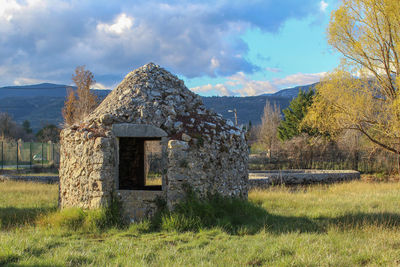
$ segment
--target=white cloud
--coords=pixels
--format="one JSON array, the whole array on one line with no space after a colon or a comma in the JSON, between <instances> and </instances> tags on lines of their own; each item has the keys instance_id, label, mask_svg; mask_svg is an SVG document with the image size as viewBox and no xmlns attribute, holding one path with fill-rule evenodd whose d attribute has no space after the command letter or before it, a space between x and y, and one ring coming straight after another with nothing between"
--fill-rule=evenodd
<instances>
[{"instance_id":1,"label":"white cloud","mask_svg":"<svg viewBox=\"0 0 400 267\"><path fill-rule=\"evenodd\" d=\"M224 96L235 96L233 95L250 96L274 92L278 89L268 81L260 81L250 80L243 72L239 72L229 77L228 77L226 82L222 84L220 83L215 85L209 84L202 86L191 88L191 90L197 93L204 94L208 94Z\"/></svg>"},{"instance_id":2,"label":"white cloud","mask_svg":"<svg viewBox=\"0 0 400 267\"><path fill-rule=\"evenodd\" d=\"M98 83L95 83L92 87L92 88L102 90L110 89L111 88L107 88L104 84L100 83L96 82Z\"/></svg>"},{"instance_id":3,"label":"white cloud","mask_svg":"<svg viewBox=\"0 0 400 267\"><path fill-rule=\"evenodd\" d=\"M209 84L192 88L190 89L193 91L200 94L204 94L226 96L252 96L264 94L274 93L281 89L291 87L311 84L319 81L326 73L326 72L309 74L300 73L287 76L283 78L276 78L269 81L252 80L242 72L239 72L229 77L223 84L220 83L215 85Z\"/></svg>"},{"instance_id":4,"label":"white cloud","mask_svg":"<svg viewBox=\"0 0 400 267\"><path fill-rule=\"evenodd\" d=\"M321 1L320 2L320 10L323 12L325 12L328 6L328 3L323 0Z\"/></svg>"},{"instance_id":5,"label":"white cloud","mask_svg":"<svg viewBox=\"0 0 400 267\"><path fill-rule=\"evenodd\" d=\"M214 69L218 68L220 65L219 60L214 57L212 57L211 62L211 68Z\"/></svg>"},{"instance_id":6,"label":"white cloud","mask_svg":"<svg viewBox=\"0 0 400 267\"><path fill-rule=\"evenodd\" d=\"M4 0L1 4L0 15L0 19L3 19L9 22L12 18L13 16L13 12L15 12L20 9L21 9L21 5L16 1L8 0Z\"/></svg>"},{"instance_id":7,"label":"white cloud","mask_svg":"<svg viewBox=\"0 0 400 267\"><path fill-rule=\"evenodd\" d=\"M234 92L233 92L227 88L227 85L219 83L219 84L214 85L210 84L208 84L201 86L190 88L193 92L200 94L208 94L224 96L230 96L234 95Z\"/></svg>"},{"instance_id":8,"label":"white cloud","mask_svg":"<svg viewBox=\"0 0 400 267\"><path fill-rule=\"evenodd\" d=\"M97 24L97 29L100 31L104 31L104 32L113 34L120 35L131 29L132 26L134 21L134 18L126 15L125 13L122 13L115 19L113 24L101 23Z\"/></svg>"},{"instance_id":9,"label":"white cloud","mask_svg":"<svg viewBox=\"0 0 400 267\"><path fill-rule=\"evenodd\" d=\"M355 69L352 74L357 77L361 77L370 78L375 77L375 73L379 74L380 75L385 75L386 73L386 69L384 65L385 64L383 64L377 60L373 63L375 63L374 69L373 70L375 71L371 71L370 69L363 67ZM390 68L392 72L396 72L396 67L393 63L390 67Z\"/></svg>"},{"instance_id":10,"label":"white cloud","mask_svg":"<svg viewBox=\"0 0 400 267\"><path fill-rule=\"evenodd\" d=\"M285 86L291 86L304 85L314 83L320 81L320 79L326 75L326 72L322 72L320 73L314 73L310 74L300 73L295 74L282 78L273 79L273 83L276 85Z\"/></svg>"},{"instance_id":11,"label":"white cloud","mask_svg":"<svg viewBox=\"0 0 400 267\"><path fill-rule=\"evenodd\" d=\"M22 77L19 77L14 80L13 84L18 86L23 85L37 84L45 82L46 81L38 79Z\"/></svg>"},{"instance_id":12,"label":"white cloud","mask_svg":"<svg viewBox=\"0 0 400 267\"><path fill-rule=\"evenodd\" d=\"M217 84L215 87L216 90L220 92L224 96L229 96L234 94L234 92L228 89L227 86L226 86L222 84Z\"/></svg>"},{"instance_id":13,"label":"white cloud","mask_svg":"<svg viewBox=\"0 0 400 267\"><path fill-rule=\"evenodd\" d=\"M238 86L239 88L231 90L234 92L242 96L252 96L266 93L270 93L275 91L277 90L276 86L271 83L270 81L264 81L250 80L243 72L239 72L234 75L228 77L229 80L227 84L233 86Z\"/></svg>"},{"instance_id":14,"label":"white cloud","mask_svg":"<svg viewBox=\"0 0 400 267\"><path fill-rule=\"evenodd\" d=\"M214 86L211 84L207 84L205 85L199 86L191 88L190 89L194 92L199 93L203 93L212 92L210 91L214 90Z\"/></svg>"}]
</instances>

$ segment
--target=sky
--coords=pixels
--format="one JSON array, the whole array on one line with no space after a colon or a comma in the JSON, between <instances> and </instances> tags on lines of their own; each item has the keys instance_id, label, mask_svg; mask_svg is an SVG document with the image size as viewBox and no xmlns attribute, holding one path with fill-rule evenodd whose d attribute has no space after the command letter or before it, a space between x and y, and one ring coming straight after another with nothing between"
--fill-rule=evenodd
<instances>
[{"instance_id":1,"label":"sky","mask_svg":"<svg viewBox=\"0 0 400 267\"><path fill-rule=\"evenodd\" d=\"M180 77L191 90L203 96L249 96L275 92L281 89L317 82L326 73L338 66L340 56L327 45L326 30L332 10L337 8L340 0L251 0L193 1L175 0L163 1L155 0L139 1L117 0L0 0L0 86L33 84L44 82L63 84L72 84L71 76L77 66L85 65L94 75L97 82L96 89L115 88L125 75L134 69L150 62L158 64Z\"/></svg>"}]
</instances>

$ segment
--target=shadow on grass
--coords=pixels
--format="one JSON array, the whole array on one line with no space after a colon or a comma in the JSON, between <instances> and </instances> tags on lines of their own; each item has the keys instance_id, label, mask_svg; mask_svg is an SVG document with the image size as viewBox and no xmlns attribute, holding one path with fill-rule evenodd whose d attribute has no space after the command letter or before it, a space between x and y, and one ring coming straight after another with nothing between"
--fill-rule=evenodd
<instances>
[{"instance_id":1,"label":"shadow on grass","mask_svg":"<svg viewBox=\"0 0 400 267\"><path fill-rule=\"evenodd\" d=\"M275 215L268 213L265 209L258 205L249 201L235 198L228 198L217 195L210 196L206 199L199 199L193 195L189 195L185 200L178 204L173 211L161 210L152 220L148 228L141 226L143 231L156 231L160 230L184 232L187 231L197 231L204 229L219 228L230 234L238 235L249 234L254 234L264 229L269 232L276 233L299 232L324 232L325 229L321 223L312 219L304 217L286 216Z\"/></svg>"},{"instance_id":2,"label":"shadow on grass","mask_svg":"<svg viewBox=\"0 0 400 267\"><path fill-rule=\"evenodd\" d=\"M321 224L312 219L306 217L284 216L272 214L267 214L264 221L264 229L268 232L276 234L280 234L293 232L306 233L321 233L326 232L326 228Z\"/></svg>"},{"instance_id":3,"label":"shadow on grass","mask_svg":"<svg viewBox=\"0 0 400 267\"><path fill-rule=\"evenodd\" d=\"M373 226L373 227L394 228L400 226L400 214L394 213L351 213L336 217L323 217L315 218L279 215L270 213L259 205L246 200L226 198L219 196L211 196L204 201L190 195L186 200L176 206L174 211L163 210L154 217L149 226L148 231L156 231L160 230L184 232L185 231L198 231L202 229L220 228L230 234L254 234L262 230L276 234L281 234L293 232L304 233L326 233L328 229L335 228L343 231Z\"/></svg>"},{"instance_id":4,"label":"shadow on grass","mask_svg":"<svg viewBox=\"0 0 400 267\"><path fill-rule=\"evenodd\" d=\"M323 217L316 219L321 223L327 226L334 226L342 230L354 229L362 227L366 227L370 226L386 228L393 228L400 227L400 214L396 213L383 212L381 213L367 213L360 212L356 213L349 213L342 216L331 218Z\"/></svg>"},{"instance_id":5,"label":"shadow on grass","mask_svg":"<svg viewBox=\"0 0 400 267\"><path fill-rule=\"evenodd\" d=\"M267 214L265 221L265 229L269 232L279 234L293 232L298 232L302 233L307 232L320 233L324 233L331 228L336 228L343 231L363 228L364 227L373 227L393 229L393 228L400 227L400 214L394 213L365 213L360 212L356 213L351 213L336 217L322 217L316 218L300 217L286 216Z\"/></svg>"},{"instance_id":6,"label":"shadow on grass","mask_svg":"<svg viewBox=\"0 0 400 267\"><path fill-rule=\"evenodd\" d=\"M175 231L181 232L190 231L196 232L205 229L219 228L230 234L237 235L254 234L262 230L275 234L283 234L292 232L303 233L324 233L333 228L344 231L366 227L376 227L392 229L400 227L400 213L369 213L357 212L335 217L323 217L313 218L305 216L287 216L270 213L258 204L245 200L212 195L205 199L199 199L193 195L189 195L183 202L179 203L173 211L161 208L151 221L140 224L134 224L129 227L140 232ZM11 229L25 225L33 225L39 216L55 211L56 207L48 208L10 208L0 208L0 229ZM116 222L105 223L104 216L114 218L119 216L119 212L111 212L101 216L89 216L95 226L101 222L101 229L112 227L121 228L126 227Z\"/></svg>"},{"instance_id":7,"label":"shadow on grass","mask_svg":"<svg viewBox=\"0 0 400 267\"><path fill-rule=\"evenodd\" d=\"M22 266L25 267L62 267L66 266L66 265L56 264L36 264L38 263L32 264L28 264L22 263L24 264L18 264L18 262L15 262L11 261L9 262L5 262L4 265L0 265L1 266L18 267ZM67 265L68 266L82 266L80 265ZM2 263L0 258L0 264Z\"/></svg>"},{"instance_id":8,"label":"shadow on grass","mask_svg":"<svg viewBox=\"0 0 400 267\"><path fill-rule=\"evenodd\" d=\"M56 210L56 208L22 208L9 207L5 208L0 208L0 229L3 230L11 229L25 225L33 225L38 216L52 212Z\"/></svg>"}]
</instances>

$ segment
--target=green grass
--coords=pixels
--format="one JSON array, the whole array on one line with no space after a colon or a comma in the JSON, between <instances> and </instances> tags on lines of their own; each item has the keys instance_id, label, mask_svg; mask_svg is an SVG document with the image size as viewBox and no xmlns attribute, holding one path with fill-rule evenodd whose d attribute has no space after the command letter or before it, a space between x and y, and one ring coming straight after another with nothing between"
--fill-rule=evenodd
<instances>
[{"instance_id":1,"label":"green grass","mask_svg":"<svg viewBox=\"0 0 400 267\"><path fill-rule=\"evenodd\" d=\"M193 266L399 266L400 259L400 183L369 183L362 180L349 183L292 188L276 187L267 190L250 192L249 202L212 197L207 201L201 201L191 197L174 212L165 212L153 221L146 221L123 228L108 226L99 231L99 227L69 227L64 225L67 216L73 221L72 225L84 225L87 221L96 223L104 217L100 212L72 211L56 212L57 185L8 182L0 183L0 219L2 223L0 234L0 265L19 266ZM40 224L47 219L49 224Z\"/></svg>"},{"instance_id":2,"label":"green grass","mask_svg":"<svg viewBox=\"0 0 400 267\"><path fill-rule=\"evenodd\" d=\"M1 230L18 227L26 225L32 225L38 216L55 211L57 207L58 191L58 185L52 185L36 183L7 181L5 182L0 182L0 228Z\"/></svg>"}]
</instances>

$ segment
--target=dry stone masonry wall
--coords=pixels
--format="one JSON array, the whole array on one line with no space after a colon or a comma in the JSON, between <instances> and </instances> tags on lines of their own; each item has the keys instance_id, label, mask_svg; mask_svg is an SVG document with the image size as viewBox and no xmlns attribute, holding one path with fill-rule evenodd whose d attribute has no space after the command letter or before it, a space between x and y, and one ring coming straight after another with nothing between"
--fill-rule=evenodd
<instances>
[{"instance_id":1,"label":"dry stone masonry wall","mask_svg":"<svg viewBox=\"0 0 400 267\"><path fill-rule=\"evenodd\" d=\"M320 183L330 183L348 181L360 179L360 174L358 171L350 170L277 170L273 171L255 171L250 174L249 189L253 189L257 188L260 189L267 188L272 185L277 185L281 184L290 185L300 185Z\"/></svg>"},{"instance_id":2,"label":"dry stone masonry wall","mask_svg":"<svg viewBox=\"0 0 400 267\"><path fill-rule=\"evenodd\" d=\"M109 177L114 177L115 159L113 156L115 148L114 142L109 138L93 136L90 132L67 129L61 132L61 136L62 144L60 150L60 168L59 172L60 180L60 203L61 207L70 207L97 208L108 203L114 187L113 180Z\"/></svg>"},{"instance_id":3,"label":"dry stone masonry wall","mask_svg":"<svg viewBox=\"0 0 400 267\"><path fill-rule=\"evenodd\" d=\"M211 193L217 193L227 196L247 198L248 169L247 171L248 149L244 132L218 114L206 109L199 96L187 89L182 81L164 69L152 63L150 63L128 74L124 79L85 120L62 131L61 138L60 187L60 207L78 206L86 208L96 208L109 203L112 196L118 197L123 205L126 217L131 220L149 216L154 212L156 199L161 198L172 208L184 195L185 186L189 186L201 196ZM136 136L150 137L152 132L165 133L162 137L164 170L162 176L162 191L126 190L118 190L118 164L130 164L119 162L118 154L118 139L122 134L114 129L125 129L124 126L132 129ZM148 127L155 127L151 132L147 131Z\"/></svg>"}]
</instances>

